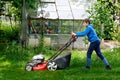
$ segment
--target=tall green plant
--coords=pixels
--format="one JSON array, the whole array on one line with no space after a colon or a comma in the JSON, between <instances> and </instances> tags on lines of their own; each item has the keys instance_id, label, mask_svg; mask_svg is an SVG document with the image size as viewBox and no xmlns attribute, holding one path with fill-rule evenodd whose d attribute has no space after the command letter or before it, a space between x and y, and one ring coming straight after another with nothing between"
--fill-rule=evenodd
<instances>
[{"instance_id":1,"label":"tall green plant","mask_svg":"<svg viewBox=\"0 0 120 80\"><path fill-rule=\"evenodd\" d=\"M14 25L13 28L15 30L13 30L8 26L10 25L3 23L5 24L1 24L1 28L0 37L0 42L3 43L10 42L14 40L19 40L19 29L18 25Z\"/></svg>"},{"instance_id":2,"label":"tall green plant","mask_svg":"<svg viewBox=\"0 0 120 80\"><path fill-rule=\"evenodd\" d=\"M116 39L117 37L116 33L117 35L117 27L115 21L113 20L113 16L116 12L115 6L114 5L114 1L112 0L99 0L87 11L92 15L89 17L93 19L92 23L94 24L96 31L97 32L99 37L102 38L111 40L112 39Z\"/></svg>"}]
</instances>

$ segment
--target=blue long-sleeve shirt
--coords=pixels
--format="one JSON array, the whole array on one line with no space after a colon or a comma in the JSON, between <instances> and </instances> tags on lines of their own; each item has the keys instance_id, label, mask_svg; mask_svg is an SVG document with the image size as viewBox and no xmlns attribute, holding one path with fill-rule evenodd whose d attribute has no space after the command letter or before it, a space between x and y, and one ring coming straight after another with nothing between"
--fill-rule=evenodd
<instances>
[{"instance_id":1,"label":"blue long-sleeve shirt","mask_svg":"<svg viewBox=\"0 0 120 80\"><path fill-rule=\"evenodd\" d=\"M91 42L95 42L95 41L99 40L99 38L96 33L93 27L93 25L89 24L84 31L80 32L78 32L76 33L76 37L80 37L87 36L89 41Z\"/></svg>"}]
</instances>

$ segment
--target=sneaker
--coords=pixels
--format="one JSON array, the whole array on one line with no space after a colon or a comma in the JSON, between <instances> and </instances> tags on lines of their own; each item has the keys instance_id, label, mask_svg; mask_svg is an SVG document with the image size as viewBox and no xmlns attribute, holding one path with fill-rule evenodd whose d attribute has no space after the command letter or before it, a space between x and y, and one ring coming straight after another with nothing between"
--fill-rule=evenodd
<instances>
[{"instance_id":1,"label":"sneaker","mask_svg":"<svg viewBox=\"0 0 120 80\"><path fill-rule=\"evenodd\" d=\"M106 67L107 70L111 70L111 68L108 64Z\"/></svg>"},{"instance_id":2,"label":"sneaker","mask_svg":"<svg viewBox=\"0 0 120 80\"><path fill-rule=\"evenodd\" d=\"M82 67L82 70L89 70L91 68L88 66L84 67Z\"/></svg>"},{"instance_id":3,"label":"sneaker","mask_svg":"<svg viewBox=\"0 0 120 80\"><path fill-rule=\"evenodd\" d=\"M90 66L86 66L86 69L90 69Z\"/></svg>"}]
</instances>

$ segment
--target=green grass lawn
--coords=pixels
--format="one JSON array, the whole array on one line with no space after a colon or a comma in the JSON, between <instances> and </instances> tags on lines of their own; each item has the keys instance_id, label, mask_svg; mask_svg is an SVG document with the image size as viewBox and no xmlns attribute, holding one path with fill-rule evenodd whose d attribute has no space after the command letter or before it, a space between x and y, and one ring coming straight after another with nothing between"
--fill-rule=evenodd
<instances>
[{"instance_id":1,"label":"green grass lawn","mask_svg":"<svg viewBox=\"0 0 120 80\"><path fill-rule=\"evenodd\" d=\"M73 50L71 59L70 66L69 68L60 70L52 71L32 71L28 72L24 69L27 62L28 61L32 58L33 54L28 50L27 49L27 53L23 53L19 54L17 52L11 53L8 51L3 52L3 50L0 51L0 80L119 80L120 78L120 49L114 49L113 53L108 50L102 52L105 52L103 53L106 58L109 62L112 68L112 70L106 70L104 65L100 59L96 60L96 56L94 52L92 56L92 60L91 69L89 70L83 70L82 67L84 67L86 63L86 52L84 51ZM49 57L50 55L46 56Z\"/></svg>"}]
</instances>

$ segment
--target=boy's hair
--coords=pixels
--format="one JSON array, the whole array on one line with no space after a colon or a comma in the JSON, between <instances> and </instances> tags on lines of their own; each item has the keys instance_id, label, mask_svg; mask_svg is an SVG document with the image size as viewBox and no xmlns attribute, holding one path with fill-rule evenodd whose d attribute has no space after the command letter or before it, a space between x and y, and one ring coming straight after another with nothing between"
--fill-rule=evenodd
<instances>
[{"instance_id":1,"label":"boy's hair","mask_svg":"<svg viewBox=\"0 0 120 80\"><path fill-rule=\"evenodd\" d=\"M83 22L90 24L90 20L88 19L84 19Z\"/></svg>"}]
</instances>

